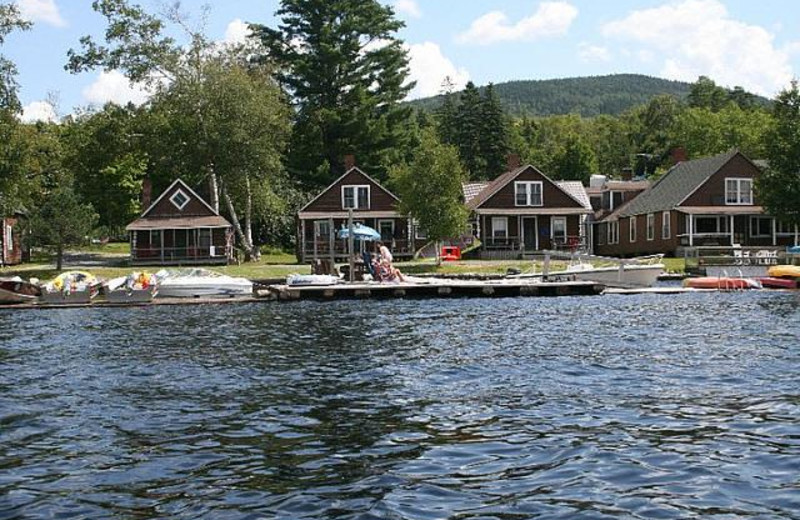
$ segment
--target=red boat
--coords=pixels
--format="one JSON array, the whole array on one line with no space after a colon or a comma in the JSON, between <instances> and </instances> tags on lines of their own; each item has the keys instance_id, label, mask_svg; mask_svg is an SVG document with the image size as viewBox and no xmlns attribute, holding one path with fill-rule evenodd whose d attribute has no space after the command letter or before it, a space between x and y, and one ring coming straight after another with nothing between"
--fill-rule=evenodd
<instances>
[{"instance_id":1,"label":"red boat","mask_svg":"<svg viewBox=\"0 0 800 520\"><path fill-rule=\"evenodd\" d=\"M767 288L786 289L798 289L798 280L790 278L766 277L761 277L756 279L761 283L763 287Z\"/></svg>"},{"instance_id":2,"label":"red boat","mask_svg":"<svg viewBox=\"0 0 800 520\"><path fill-rule=\"evenodd\" d=\"M684 280L684 286L692 288L703 289L732 290L756 289L761 288L761 284L756 280L748 278L722 277L697 277Z\"/></svg>"}]
</instances>

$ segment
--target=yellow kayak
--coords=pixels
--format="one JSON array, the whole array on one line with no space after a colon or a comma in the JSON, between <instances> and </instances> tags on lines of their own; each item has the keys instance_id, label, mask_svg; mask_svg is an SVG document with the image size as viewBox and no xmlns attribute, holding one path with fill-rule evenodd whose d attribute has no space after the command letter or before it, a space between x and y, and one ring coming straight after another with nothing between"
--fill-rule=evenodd
<instances>
[{"instance_id":1,"label":"yellow kayak","mask_svg":"<svg viewBox=\"0 0 800 520\"><path fill-rule=\"evenodd\" d=\"M800 278L800 266L790 265L776 265L768 268L768 274L770 277L787 278Z\"/></svg>"}]
</instances>

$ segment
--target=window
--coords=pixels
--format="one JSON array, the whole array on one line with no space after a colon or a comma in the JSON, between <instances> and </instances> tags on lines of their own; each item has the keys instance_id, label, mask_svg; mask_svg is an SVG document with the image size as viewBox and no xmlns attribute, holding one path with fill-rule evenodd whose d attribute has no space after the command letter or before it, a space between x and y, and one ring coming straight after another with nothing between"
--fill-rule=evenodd
<instances>
[{"instance_id":1,"label":"window","mask_svg":"<svg viewBox=\"0 0 800 520\"><path fill-rule=\"evenodd\" d=\"M495 239L502 238L504 239L508 237L507 217L492 217L491 221L492 229L492 237Z\"/></svg>"},{"instance_id":2,"label":"window","mask_svg":"<svg viewBox=\"0 0 800 520\"><path fill-rule=\"evenodd\" d=\"M342 205L343 209L370 209L370 185L351 185L351 186L342 186Z\"/></svg>"},{"instance_id":3,"label":"window","mask_svg":"<svg viewBox=\"0 0 800 520\"><path fill-rule=\"evenodd\" d=\"M776 233L779 235L794 235L794 226L785 222L780 221L776 221Z\"/></svg>"},{"instance_id":4,"label":"window","mask_svg":"<svg viewBox=\"0 0 800 520\"><path fill-rule=\"evenodd\" d=\"M669 211L664 211L662 214L662 239L669 239L671 235L671 220Z\"/></svg>"},{"instance_id":5,"label":"window","mask_svg":"<svg viewBox=\"0 0 800 520\"><path fill-rule=\"evenodd\" d=\"M772 217L758 216L752 216L750 219L750 235L753 237L763 237L772 236L772 224L773 220Z\"/></svg>"},{"instance_id":6,"label":"window","mask_svg":"<svg viewBox=\"0 0 800 520\"><path fill-rule=\"evenodd\" d=\"M565 217L552 217L551 221L552 235L552 240L554 243L565 244L567 237L567 225Z\"/></svg>"},{"instance_id":7,"label":"window","mask_svg":"<svg viewBox=\"0 0 800 520\"><path fill-rule=\"evenodd\" d=\"M724 216L699 216L694 218L694 233L699 234L727 234L727 227L728 217Z\"/></svg>"},{"instance_id":8,"label":"window","mask_svg":"<svg viewBox=\"0 0 800 520\"><path fill-rule=\"evenodd\" d=\"M650 241L654 240L655 234L655 215L651 213L646 215L646 240Z\"/></svg>"},{"instance_id":9,"label":"window","mask_svg":"<svg viewBox=\"0 0 800 520\"><path fill-rule=\"evenodd\" d=\"M199 247L205 250L210 248L212 244L212 228L200 228L199 231L198 243Z\"/></svg>"},{"instance_id":10,"label":"window","mask_svg":"<svg viewBox=\"0 0 800 520\"><path fill-rule=\"evenodd\" d=\"M390 242L394 239L395 220L378 220L378 230L381 236L381 240L385 242Z\"/></svg>"},{"instance_id":11,"label":"window","mask_svg":"<svg viewBox=\"0 0 800 520\"><path fill-rule=\"evenodd\" d=\"M543 206L542 189L542 181L519 181L515 183L515 198L516 206Z\"/></svg>"},{"instance_id":12,"label":"window","mask_svg":"<svg viewBox=\"0 0 800 520\"><path fill-rule=\"evenodd\" d=\"M423 229L420 228L419 222L416 219L412 221L412 226L414 227L414 231L415 239L420 240L427 240L427 232Z\"/></svg>"},{"instance_id":13,"label":"window","mask_svg":"<svg viewBox=\"0 0 800 520\"><path fill-rule=\"evenodd\" d=\"M182 190L178 189L170 198L170 200L175 207L179 210L183 210L188 203L190 199Z\"/></svg>"},{"instance_id":14,"label":"window","mask_svg":"<svg viewBox=\"0 0 800 520\"><path fill-rule=\"evenodd\" d=\"M637 233L636 224L637 224L636 220L636 216L629 217L629 242L636 242L637 236L636 238Z\"/></svg>"},{"instance_id":15,"label":"window","mask_svg":"<svg viewBox=\"0 0 800 520\"><path fill-rule=\"evenodd\" d=\"M14 249L13 230L12 225L7 224L5 229L6 233L6 237L5 241L7 250L11 253Z\"/></svg>"},{"instance_id":16,"label":"window","mask_svg":"<svg viewBox=\"0 0 800 520\"><path fill-rule=\"evenodd\" d=\"M326 220L318 220L314 222L314 227L315 237L329 239L331 234L330 225L330 221Z\"/></svg>"},{"instance_id":17,"label":"window","mask_svg":"<svg viewBox=\"0 0 800 520\"><path fill-rule=\"evenodd\" d=\"M607 225L607 240L608 244L617 244L619 241L619 220L609 221Z\"/></svg>"},{"instance_id":18,"label":"window","mask_svg":"<svg viewBox=\"0 0 800 520\"><path fill-rule=\"evenodd\" d=\"M725 183L725 188L726 192L725 199L727 205L749 205L753 203L752 183L752 179L748 178L726 178Z\"/></svg>"}]
</instances>

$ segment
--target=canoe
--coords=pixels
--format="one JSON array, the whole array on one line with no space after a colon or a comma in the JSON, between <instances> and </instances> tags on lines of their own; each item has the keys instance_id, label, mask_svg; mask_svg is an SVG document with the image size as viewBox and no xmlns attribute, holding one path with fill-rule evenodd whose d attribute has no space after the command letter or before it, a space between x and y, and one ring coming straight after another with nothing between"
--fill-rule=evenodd
<instances>
[{"instance_id":1,"label":"canoe","mask_svg":"<svg viewBox=\"0 0 800 520\"><path fill-rule=\"evenodd\" d=\"M800 278L800 266L790 265L778 265L768 268L768 274L770 277L785 278Z\"/></svg>"},{"instance_id":2,"label":"canoe","mask_svg":"<svg viewBox=\"0 0 800 520\"><path fill-rule=\"evenodd\" d=\"M767 288L786 289L798 289L798 281L794 279L790 278L766 277L761 277L757 279L763 287Z\"/></svg>"},{"instance_id":3,"label":"canoe","mask_svg":"<svg viewBox=\"0 0 800 520\"><path fill-rule=\"evenodd\" d=\"M753 279L747 278L721 277L697 277L684 280L683 285L686 287L701 289L735 290L756 289L761 287L758 281Z\"/></svg>"}]
</instances>

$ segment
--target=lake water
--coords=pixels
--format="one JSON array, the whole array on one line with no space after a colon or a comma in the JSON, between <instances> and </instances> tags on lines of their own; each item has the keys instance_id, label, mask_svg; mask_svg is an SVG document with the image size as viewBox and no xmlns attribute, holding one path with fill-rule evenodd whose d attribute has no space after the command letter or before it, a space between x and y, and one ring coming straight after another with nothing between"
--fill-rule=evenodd
<instances>
[{"instance_id":1,"label":"lake water","mask_svg":"<svg viewBox=\"0 0 800 520\"><path fill-rule=\"evenodd\" d=\"M799 518L800 502L800 293L744 293L584 297L225 305L120 309L70 309L0 312L0 518L319 518L456 519L593 518Z\"/></svg>"}]
</instances>

